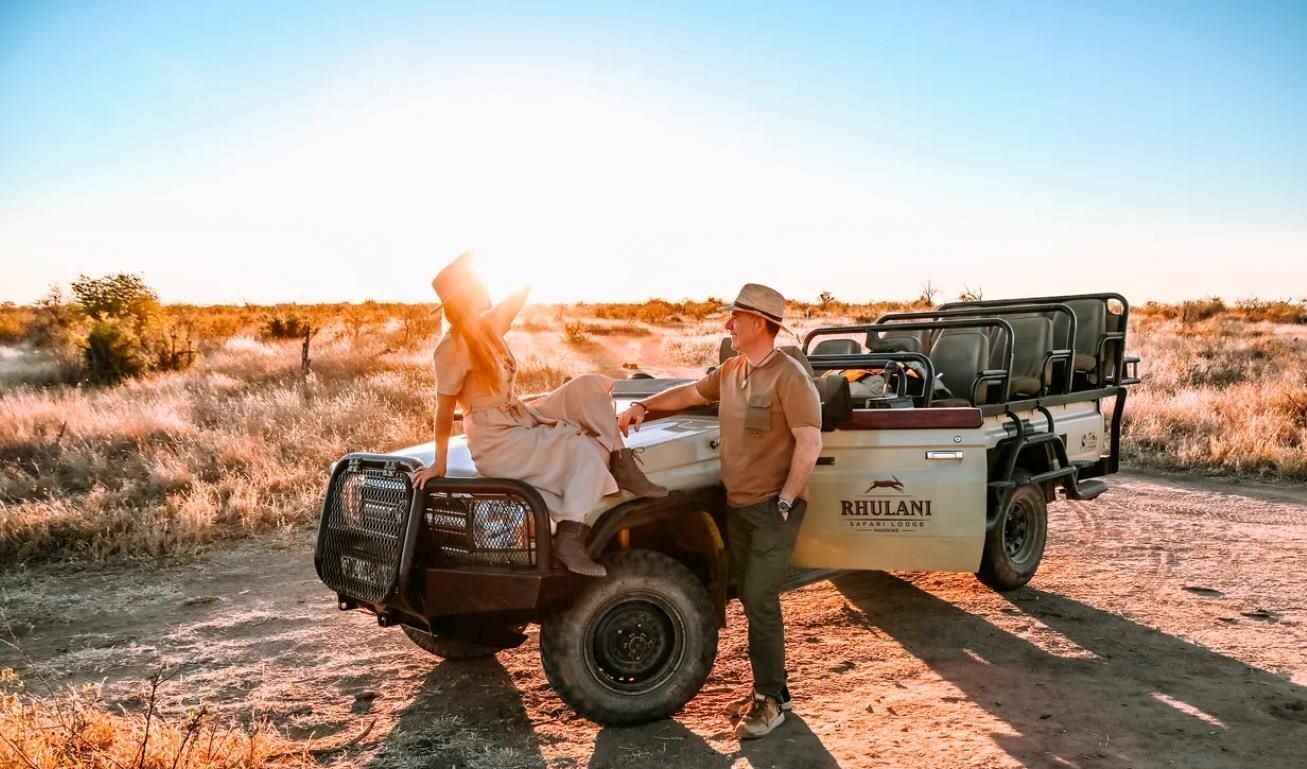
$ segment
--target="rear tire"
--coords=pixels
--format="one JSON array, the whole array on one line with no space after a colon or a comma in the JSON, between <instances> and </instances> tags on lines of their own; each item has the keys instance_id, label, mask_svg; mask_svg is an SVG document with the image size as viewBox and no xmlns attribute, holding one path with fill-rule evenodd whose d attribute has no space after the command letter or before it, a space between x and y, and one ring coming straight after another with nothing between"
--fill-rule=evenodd
<instances>
[{"instance_id":1,"label":"rear tire","mask_svg":"<svg viewBox=\"0 0 1307 769\"><path fill-rule=\"evenodd\" d=\"M1019 485L1015 490L1011 505L995 526L987 532L980 568L976 573L981 582L998 591L1009 591L1027 584L1035 574L1042 559L1047 537L1047 504L1043 489L1028 482L1029 474L1019 473L1015 479Z\"/></svg>"},{"instance_id":2,"label":"rear tire","mask_svg":"<svg viewBox=\"0 0 1307 769\"><path fill-rule=\"evenodd\" d=\"M714 605L706 587L686 566L663 554L645 550L620 551L605 559L608 576L590 582L570 608L542 622L540 637L541 659L548 680L560 697L579 714L602 725L613 726L637 724L664 718L676 712L700 690L712 667L717 652L718 634Z\"/></svg>"},{"instance_id":3,"label":"rear tire","mask_svg":"<svg viewBox=\"0 0 1307 769\"><path fill-rule=\"evenodd\" d=\"M415 644L426 651L443 659L457 661L483 658L491 656L509 647L493 646L440 637L412 627L405 625L401 627L406 636ZM520 633L524 626L518 626L514 628Z\"/></svg>"}]
</instances>

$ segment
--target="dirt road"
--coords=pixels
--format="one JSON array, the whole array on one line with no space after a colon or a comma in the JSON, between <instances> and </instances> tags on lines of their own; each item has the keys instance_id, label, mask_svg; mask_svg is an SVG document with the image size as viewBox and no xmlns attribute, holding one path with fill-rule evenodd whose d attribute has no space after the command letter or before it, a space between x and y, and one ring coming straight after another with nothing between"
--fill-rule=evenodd
<instances>
[{"instance_id":1,"label":"dirt road","mask_svg":"<svg viewBox=\"0 0 1307 769\"><path fill-rule=\"evenodd\" d=\"M1004 597L965 575L864 573L812 585L785 598L795 717L765 741L742 745L732 738L720 709L748 685L742 619L735 605L706 689L674 719L636 728L602 729L573 715L552 693L541 674L535 640L492 661L441 663L358 612L342 613L312 573L310 535L247 543L179 565L101 569L39 568L0 577L4 611L30 661L0 650L0 663L55 683L103 682L109 698L138 705L143 681L158 664L186 666L162 692L170 708L206 702L237 715L264 714L297 739L342 740L376 720L367 738L330 761L350 766L615 767L1304 767L1307 759L1307 496L1297 491L1120 475L1111 492L1092 504L1054 504L1047 558L1032 585Z\"/></svg>"}]
</instances>

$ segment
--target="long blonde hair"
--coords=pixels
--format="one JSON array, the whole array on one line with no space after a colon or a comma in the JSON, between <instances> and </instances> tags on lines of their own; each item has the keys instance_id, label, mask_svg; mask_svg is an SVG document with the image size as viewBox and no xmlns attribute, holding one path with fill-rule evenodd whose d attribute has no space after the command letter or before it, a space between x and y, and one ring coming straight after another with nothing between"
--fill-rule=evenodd
<instances>
[{"instance_id":1,"label":"long blonde hair","mask_svg":"<svg viewBox=\"0 0 1307 769\"><path fill-rule=\"evenodd\" d=\"M500 380L500 356L495 343L493 332L485 324L480 315L466 312L458 301L444 304L443 310L450 327L450 333L458 336L467 346L471 360L470 377L481 386L493 392L499 390Z\"/></svg>"}]
</instances>

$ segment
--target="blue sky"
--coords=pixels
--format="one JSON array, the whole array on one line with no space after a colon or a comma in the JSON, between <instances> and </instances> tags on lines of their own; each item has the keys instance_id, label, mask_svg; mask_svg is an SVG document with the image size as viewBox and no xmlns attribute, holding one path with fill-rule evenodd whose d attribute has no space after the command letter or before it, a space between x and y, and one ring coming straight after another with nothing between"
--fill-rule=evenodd
<instances>
[{"instance_id":1,"label":"blue sky","mask_svg":"<svg viewBox=\"0 0 1307 769\"><path fill-rule=\"evenodd\" d=\"M430 274L460 250L475 250L494 288L528 281L542 301L728 295L744 280L759 280L806 299L825 289L849 299L912 296L927 278L950 294L981 285L988 297L1109 288L1136 298L1307 296L1307 3L1099 3L1079 9L1051 3L738 4L74 3L0 2L0 299L26 302L82 273L142 272L166 300L202 302L428 299Z\"/></svg>"}]
</instances>

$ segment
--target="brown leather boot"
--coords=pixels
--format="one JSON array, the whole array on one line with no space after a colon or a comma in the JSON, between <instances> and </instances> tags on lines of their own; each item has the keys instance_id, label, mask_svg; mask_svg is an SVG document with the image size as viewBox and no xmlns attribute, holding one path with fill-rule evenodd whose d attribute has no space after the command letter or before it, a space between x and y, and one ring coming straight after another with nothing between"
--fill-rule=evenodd
<instances>
[{"instance_id":1,"label":"brown leather boot","mask_svg":"<svg viewBox=\"0 0 1307 769\"><path fill-rule=\"evenodd\" d=\"M652 482L645 476L638 463L642 463L638 456L644 449L634 449L626 448L611 452L610 471L619 487L639 497L656 498L668 496L667 489Z\"/></svg>"},{"instance_id":2,"label":"brown leather boot","mask_svg":"<svg viewBox=\"0 0 1307 769\"><path fill-rule=\"evenodd\" d=\"M570 521L563 521L558 523L553 542L555 555L569 571L581 575L595 577L604 577L607 573L605 567L591 559L587 551L586 542L590 527L581 523Z\"/></svg>"}]
</instances>

